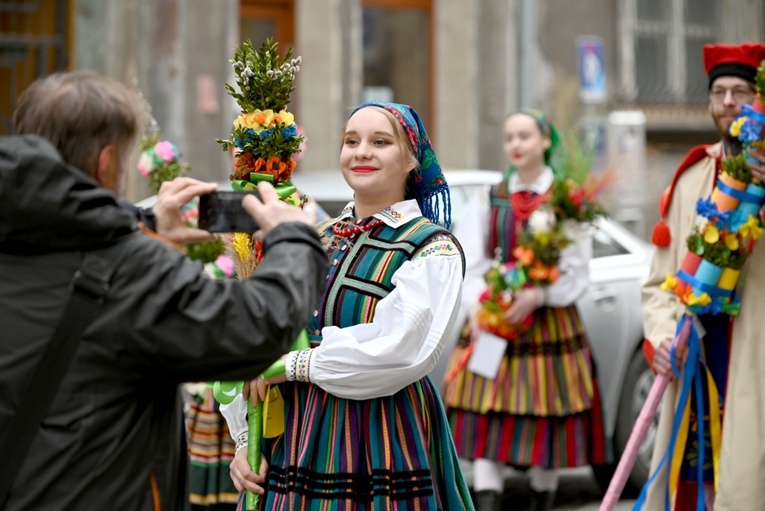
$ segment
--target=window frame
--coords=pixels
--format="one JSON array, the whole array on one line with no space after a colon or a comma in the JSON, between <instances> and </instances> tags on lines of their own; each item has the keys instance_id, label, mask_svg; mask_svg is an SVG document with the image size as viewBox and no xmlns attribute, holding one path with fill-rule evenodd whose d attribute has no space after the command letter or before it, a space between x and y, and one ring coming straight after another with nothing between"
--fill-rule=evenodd
<instances>
[{"instance_id":1,"label":"window frame","mask_svg":"<svg viewBox=\"0 0 765 511\"><path fill-rule=\"evenodd\" d=\"M641 35L667 35L667 73L665 86L670 96L671 104L695 104L696 102L688 99L686 65L688 56L687 37L708 37L714 41L719 32L719 16L712 15L710 25L696 24L687 24L685 17L685 3L689 0L665 0L669 10L669 19L660 21L642 20L638 18L638 0L620 0L618 7L619 42L621 62L619 90L621 99L630 103L653 103L653 101L640 99L637 81L636 39Z\"/></svg>"}]
</instances>

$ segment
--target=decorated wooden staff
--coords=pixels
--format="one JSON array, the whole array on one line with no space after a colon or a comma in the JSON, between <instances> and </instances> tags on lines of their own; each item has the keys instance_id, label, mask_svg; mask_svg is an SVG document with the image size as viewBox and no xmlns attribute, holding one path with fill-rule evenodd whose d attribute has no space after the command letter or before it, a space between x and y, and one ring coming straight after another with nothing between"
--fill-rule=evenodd
<instances>
[{"instance_id":1,"label":"decorated wooden staff","mask_svg":"<svg viewBox=\"0 0 765 511\"><path fill-rule=\"evenodd\" d=\"M697 484L697 509L704 510L704 460L711 458L711 465L717 481L721 443L720 397L708 367L702 361L701 333L695 316L701 314L737 315L741 307L734 292L740 272L757 239L763 233L763 224L759 213L765 201L765 186L753 177L745 154L723 160L721 175L710 197L697 201L696 210L698 216L693 230L686 240L688 250L676 274L668 275L661 289L675 293L687 311L679 321L671 352L672 367L682 384L668 449L641 492L634 509L643 509L648 488L667 463L669 474L669 485L665 494L666 506L677 489L685 446L688 437L691 399L695 396L697 423L695 434L699 452L694 471ZM612 511L618 500L637 457L637 452L655 415L658 405L672 377L658 374L651 389L600 507L600 511ZM765 113L761 99L762 88L765 84L765 60L758 75L758 97L753 108L746 108L731 127L731 134L738 137L747 151L753 147L763 147L763 128ZM677 355L687 348L687 358L681 372L676 363ZM704 416L707 412L711 453L707 453Z\"/></svg>"}]
</instances>

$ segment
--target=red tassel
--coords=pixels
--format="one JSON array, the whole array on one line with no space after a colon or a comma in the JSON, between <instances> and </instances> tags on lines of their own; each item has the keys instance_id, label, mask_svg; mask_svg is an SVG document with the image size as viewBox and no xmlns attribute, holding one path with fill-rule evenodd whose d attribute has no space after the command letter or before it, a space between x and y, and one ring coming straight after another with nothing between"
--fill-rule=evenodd
<instances>
[{"instance_id":1,"label":"red tassel","mask_svg":"<svg viewBox=\"0 0 765 511\"><path fill-rule=\"evenodd\" d=\"M671 239L670 231L663 219L660 219L654 227L651 240L653 244L659 247L663 248L669 246Z\"/></svg>"},{"instance_id":2,"label":"red tassel","mask_svg":"<svg viewBox=\"0 0 765 511\"><path fill-rule=\"evenodd\" d=\"M655 353L655 349L652 344L648 339L644 339L642 346L642 350L645 357L650 367L653 369L653 361Z\"/></svg>"}]
</instances>

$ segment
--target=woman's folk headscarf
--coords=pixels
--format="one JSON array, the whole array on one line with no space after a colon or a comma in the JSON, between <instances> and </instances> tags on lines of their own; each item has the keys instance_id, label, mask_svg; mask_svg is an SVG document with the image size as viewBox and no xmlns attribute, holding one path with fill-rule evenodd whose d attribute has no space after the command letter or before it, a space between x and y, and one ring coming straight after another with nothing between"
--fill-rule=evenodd
<instances>
[{"instance_id":1,"label":"woman's folk headscarf","mask_svg":"<svg viewBox=\"0 0 765 511\"><path fill-rule=\"evenodd\" d=\"M424 126L417 112L409 105L387 102L371 101L363 103L355 108L351 115L362 108L372 106L381 108L391 113L402 126L413 148L418 165L409 175L405 199L415 199L424 217L434 223L442 225L448 229L451 223L451 205L449 188Z\"/></svg>"}]
</instances>

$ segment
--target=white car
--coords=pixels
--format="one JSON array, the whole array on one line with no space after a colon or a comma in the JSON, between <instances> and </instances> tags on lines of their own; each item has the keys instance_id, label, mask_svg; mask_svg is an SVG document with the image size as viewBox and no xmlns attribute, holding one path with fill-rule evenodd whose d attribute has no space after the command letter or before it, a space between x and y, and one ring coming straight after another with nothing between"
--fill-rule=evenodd
<instances>
[{"instance_id":1,"label":"white car","mask_svg":"<svg viewBox=\"0 0 765 511\"><path fill-rule=\"evenodd\" d=\"M578 300L577 305L589 336L596 359L597 369L606 415L606 428L613 441L616 461L622 453L654 378L642 354L641 347L643 336L640 306L640 288L648 274L653 248L614 221L606 219L596 221L593 242L593 257L589 264L591 285L585 294ZM346 184L339 170L330 172L295 174L292 179L297 188L319 203L329 216L336 216L353 196L353 192ZM444 172L451 191L453 224L458 222L461 210L473 194L501 180L502 172L483 170L452 170ZM655 432L656 420L641 449L626 492L630 493L640 488L647 479ZM431 376L437 385L441 385L450 353L459 336L456 330ZM615 466L595 468L594 475L605 491ZM462 311L457 324L461 326L467 311Z\"/></svg>"}]
</instances>

